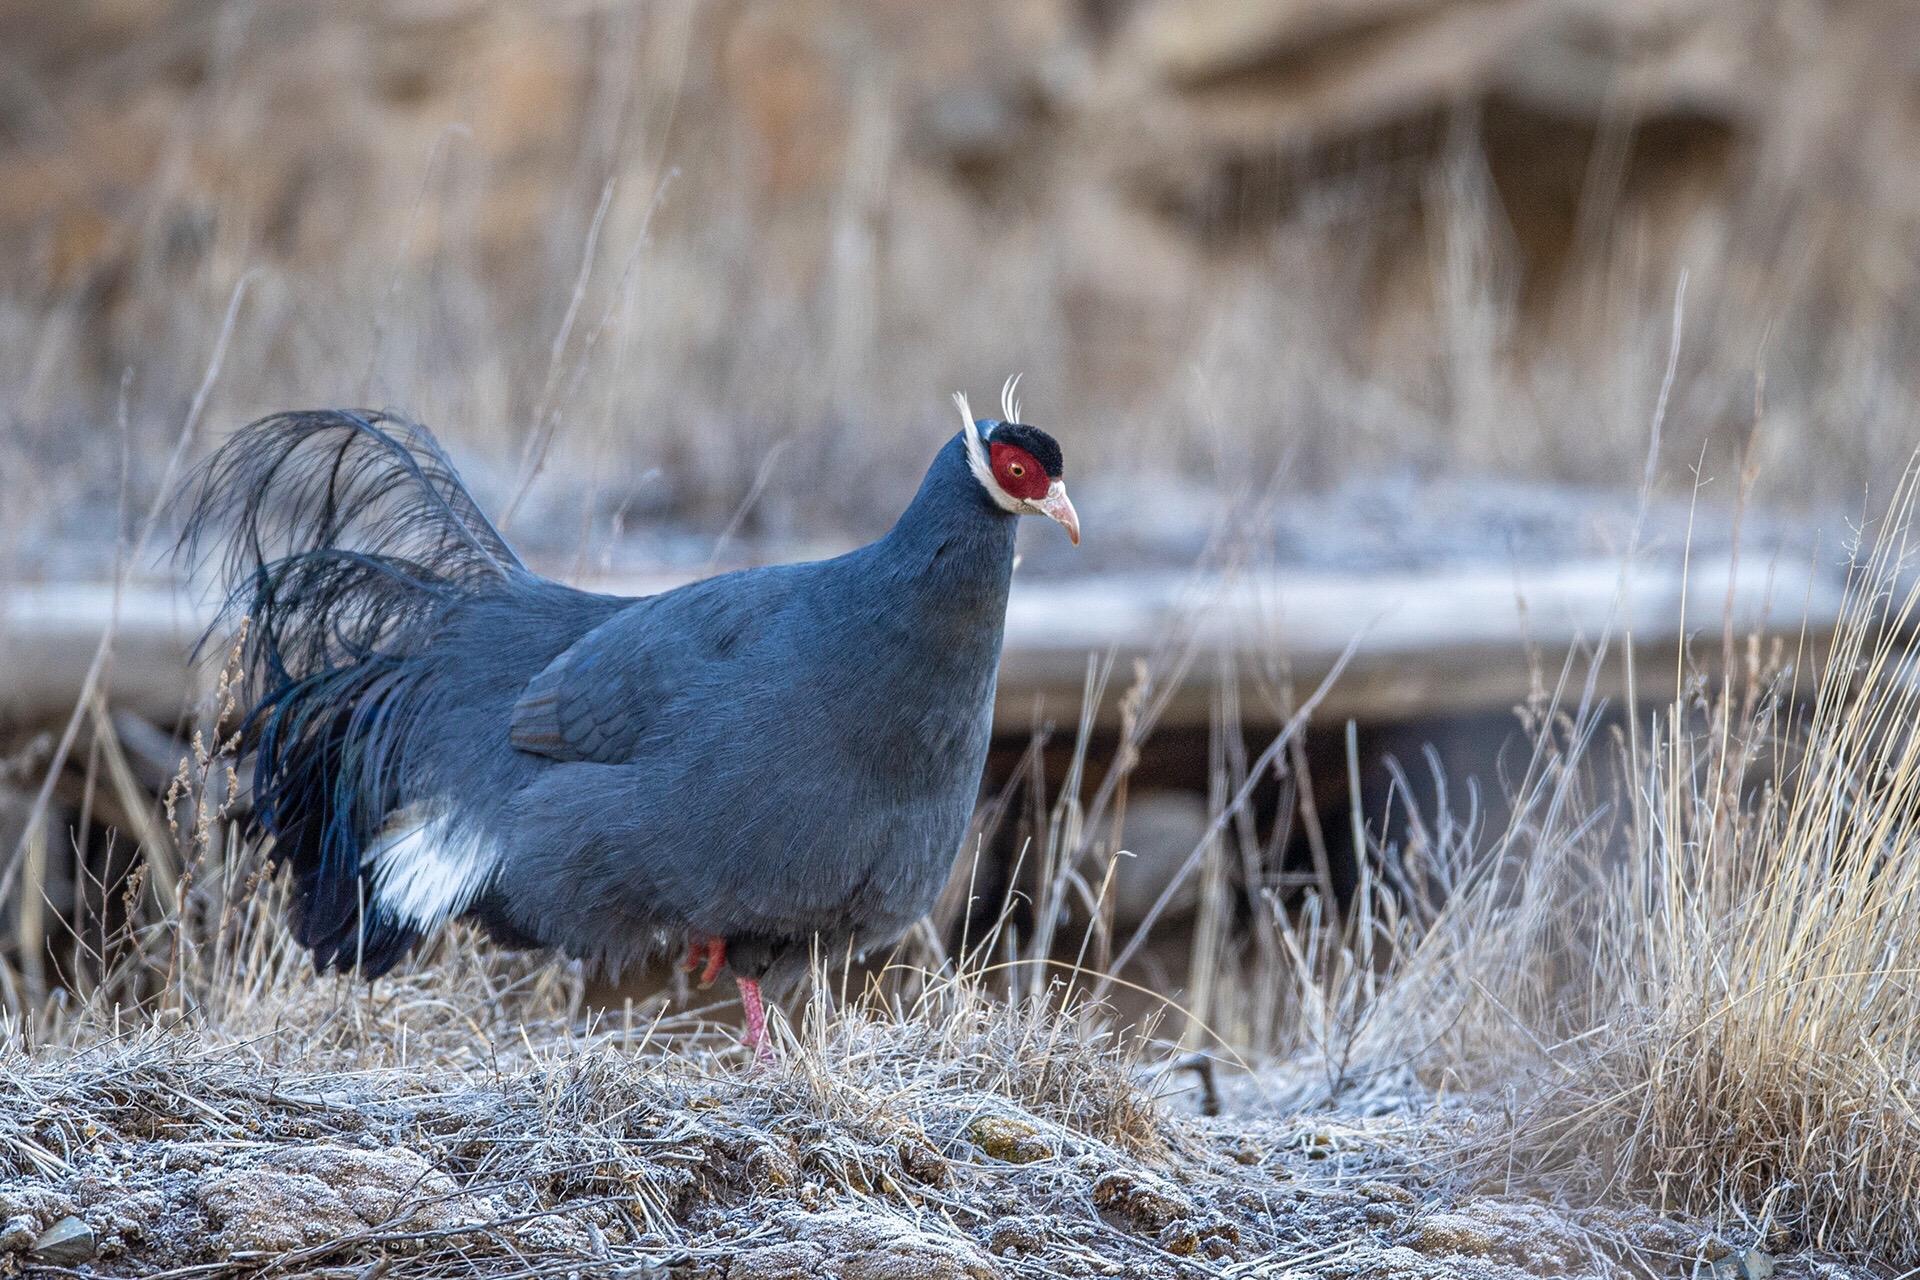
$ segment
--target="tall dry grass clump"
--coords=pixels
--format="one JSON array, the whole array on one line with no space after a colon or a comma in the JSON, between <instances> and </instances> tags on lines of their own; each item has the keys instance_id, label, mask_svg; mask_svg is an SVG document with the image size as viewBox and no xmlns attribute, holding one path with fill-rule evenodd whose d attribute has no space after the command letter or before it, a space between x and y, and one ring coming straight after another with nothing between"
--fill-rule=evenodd
<instances>
[{"instance_id":1,"label":"tall dry grass clump","mask_svg":"<svg viewBox=\"0 0 1920 1280\"><path fill-rule=\"evenodd\" d=\"M1915 474L1908 472L1874 547L1853 574L1850 609L1817 676L1811 712L1800 727L1790 723L1792 669L1767 682L1751 654L1747 682L1673 706L1635 761L1640 785L1633 820L1638 855L1605 885L1590 999L1602 1015L1574 1108L1542 1128L1551 1148L1605 1150L1615 1171L1677 1205L1737 1213L1792 1229L1823 1246L1868 1250L1909 1263L1920 1260L1920 921L1920 687L1910 646L1920 589L1913 567Z\"/></svg>"},{"instance_id":2,"label":"tall dry grass clump","mask_svg":"<svg viewBox=\"0 0 1920 1280\"><path fill-rule=\"evenodd\" d=\"M1909 469L1851 555L1846 606L1831 638L1808 634L1798 646L1740 638L1723 618L1688 619L1707 638L1676 655L1680 695L1655 711L1619 716L1596 693L1610 635L1587 665L1570 658L1523 715L1533 752L1506 788L1507 820L1490 825L1464 787L1381 836L1376 814L1352 814L1362 857L1351 896L1248 901L1253 933L1209 959L1221 969L1214 1009L1254 1009L1270 1028L1258 1046L1282 1063L1272 1095L1301 1105L1407 1100L1423 1088L1468 1100L1484 1121L1456 1155L1462 1167L1508 1189L1542 1185L1598 1203L1641 1203L1746 1227L1771 1238L1909 1265L1920 1263L1920 718L1920 574L1914 573L1920 470Z\"/></svg>"},{"instance_id":3,"label":"tall dry grass clump","mask_svg":"<svg viewBox=\"0 0 1920 1280\"><path fill-rule=\"evenodd\" d=\"M1917 472L1906 473L1874 538L1856 552L1845 613L1829 648L1769 653L1723 634L1716 664L1683 653L1682 695L1653 715L1610 723L1570 665L1557 694L1535 709L1536 752L1512 791L1513 819L1489 840L1430 819L1401 845L1374 845L1367 876L1405 889L1302 941L1296 980L1326 1014L1312 1050L1350 1085L1394 1064L1415 1068L1431 1085L1507 1100L1464 1158L1502 1184L1540 1181L1600 1202L1634 1201L1749 1226L1774 1238L1910 1265L1920 1261L1920 677L1911 647L1920 601L1914 565Z\"/></svg>"}]
</instances>

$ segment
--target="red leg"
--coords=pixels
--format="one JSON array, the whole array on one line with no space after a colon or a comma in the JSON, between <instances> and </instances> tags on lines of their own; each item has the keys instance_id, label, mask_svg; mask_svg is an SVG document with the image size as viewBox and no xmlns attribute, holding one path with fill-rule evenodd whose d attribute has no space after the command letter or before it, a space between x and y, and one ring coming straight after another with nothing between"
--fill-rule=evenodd
<instances>
[{"instance_id":1,"label":"red leg","mask_svg":"<svg viewBox=\"0 0 1920 1280\"><path fill-rule=\"evenodd\" d=\"M699 974L698 985L703 989L714 982L725 963L726 944L723 938L689 938L687 955L682 965L684 971Z\"/></svg>"},{"instance_id":2,"label":"red leg","mask_svg":"<svg viewBox=\"0 0 1920 1280\"><path fill-rule=\"evenodd\" d=\"M765 1014L763 1001L757 980L736 977L746 1022L745 1046L753 1051L758 1061L765 1063L773 1061L774 1055L767 1036Z\"/></svg>"}]
</instances>

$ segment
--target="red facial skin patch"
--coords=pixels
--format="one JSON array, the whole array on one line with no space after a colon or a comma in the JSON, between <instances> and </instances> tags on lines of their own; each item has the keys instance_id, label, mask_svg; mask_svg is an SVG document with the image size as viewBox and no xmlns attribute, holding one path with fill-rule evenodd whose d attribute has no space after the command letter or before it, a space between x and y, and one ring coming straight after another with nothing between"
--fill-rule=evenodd
<instances>
[{"instance_id":1,"label":"red facial skin patch","mask_svg":"<svg viewBox=\"0 0 1920 1280\"><path fill-rule=\"evenodd\" d=\"M1016 446L1003 443L993 443L989 446L992 472L1001 489L1013 498L1037 500L1046 496L1051 482L1044 470L1027 451Z\"/></svg>"}]
</instances>

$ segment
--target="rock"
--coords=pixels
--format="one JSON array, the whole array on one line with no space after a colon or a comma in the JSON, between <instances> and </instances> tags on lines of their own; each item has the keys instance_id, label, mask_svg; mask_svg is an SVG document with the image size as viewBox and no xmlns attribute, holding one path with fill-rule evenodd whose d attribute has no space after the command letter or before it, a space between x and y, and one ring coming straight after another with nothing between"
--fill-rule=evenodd
<instances>
[{"instance_id":1,"label":"rock","mask_svg":"<svg viewBox=\"0 0 1920 1280\"><path fill-rule=\"evenodd\" d=\"M1039 1128L1028 1121L1009 1117L986 1115L975 1118L967 1128L967 1136L981 1150L993 1158L1010 1163L1023 1164L1052 1157L1055 1153L1052 1147L1038 1137Z\"/></svg>"},{"instance_id":2,"label":"rock","mask_svg":"<svg viewBox=\"0 0 1920 1280\"><path fill-rule=\"evenodd\" d=\"M1356 1190L1370 1202L1377 1203L1411 1204L1415 1202L1415 1197L1412 1192L1399 1185L1376 1180L1363 1182Z\"/></svg>"},{"instance_id":3,"label":"rock","mask_svg":"<svg viewBox=\"0 0 1920 1280\"><path fill-rule=\"evenodd\" d=\"M1183 1218L1171 1222L1159 1232L1156 1241L1157 1247L1177 1256L1192 1256L1199 1250L1200 1237L1190 1221Z\"/></svg>"},{"instance_id":4,"label":"rock","mask_svg":"<svg viewBox=\"0 0 1920 1280\"><path fill-rule=\"evenodd\" d=\"M29 1253L35 1261L58 1266L74 1266L92 1259L97 1248L93 1229L77 1217L67 1216L56 1222L34 1240Z\"/></svg>"},{"instance_id":5,"label":"rock","mask_svg":"<svg viewBox=\"0 0 1920 1280\"><path fill-rule=\"evenodd\" d=\"M787 1239L746 1249L729 1261L725 1280L932 1280L998 1280L1002 1271L967 1239L936 1234L885 1214L849 1210L817 1214L783 1213L774 1222Z\"/></svg>"},{"instance_id":6,"label":"rock","mask_svg":"<svg viewBox=\"0 0 1920 1280\"><path fill-rule=\"evenodd\" d=\"M1774 1259L1767 1253L1759 1249L1751 1249L1736 1253L1730 1254L1713 1263L1710 1269L1711 1280L1771 1280L1777 1268Z\"/></svg>"},{"instance_id":7,"label":"rock","mask_svg":"<svg viewBox=\"0 0 1920 1280\"><path fill-rule=\"evenodd\" d=\"M1498 1242L1485 1224L1457 1214L1434 1214L1421 1219L1414 1225L1409 1241L1413 1248L1427 1255L1456 1255L1487 1256L1496 1249Z\"/></svg>"},{"instance_id":8,"label":"rock","mask_svg":"<svg viewBox=\"0 0 1920 1280\"><path fill-rule=\"evenodd\" d=\"M1091 1189L1094 1202L1101 1210L1121 1216L1138 1231L1156 1236L1177 1220L1191 1216L1194 1209L1186 1200L1156 1178L1136 1171L1114 1170L1100 1177Z\"/></svg>"},{"instance_id":9,"label":"rock","mask_svg":"<svg viewBox=\"0 0 1920 1280\"><path fill-rule=\"evenodd\" d=\"M296 1249L363 1232L384 1223L399 1231L440 1230L470 1226L501 1215L497 1206L478 1197L462 1195L453 1181L410 1150L365 1151L326 1143L271 1152L260 1162L227 1167L201 1178L194 1197L215 1226L215 1243L223 1251Z\"/></svg>"}]
</instances>

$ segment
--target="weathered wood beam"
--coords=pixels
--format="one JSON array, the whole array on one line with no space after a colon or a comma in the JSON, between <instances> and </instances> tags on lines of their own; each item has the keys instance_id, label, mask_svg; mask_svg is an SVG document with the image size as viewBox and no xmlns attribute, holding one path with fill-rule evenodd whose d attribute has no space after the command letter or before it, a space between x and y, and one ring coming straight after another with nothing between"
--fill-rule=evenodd
<instances>
[{"instance_id":1,"label":"weathered wood beam","mask_svg":"<svg viewBox=\"0 0 1920 1280\"><path fill-rule=\"evenodd\" d=\"M1002 720L1030 718L1036 695L1044 695L1049 717L1070 721L1081 704L1089 654L1112 654L1116 659L1100 718L1111 724L1135 659L1159 657L1158 667L1169 669L1168 639L1196 647L1198 655L1168 705L1163 724L1207 724L1222 657L1230 655L1243 676L1242 719L1274 719L1243 682L1280 676L1302 701L1338 668L1317 715L1323 721L1386 722L1515 706L1529 698L1539 672L1551 689L1570 653L1579 652L1573 691L1587 675L1587 656L1606 646L1595 687L1599 697L1624 697L1630 649L1637 697L1663 699L1674 693L1684 638L1692 665L1715 667L1727 619L1740 643L1754 633L1811 657L1824 651L1842 611L1845 578L1838 568L1721 557L1693 562L1642 564L1624 575L1618 560L1505 569L1457 569L1383 574L1283 571L1212 580L1174 574L1029 584L1012 599L998 705Z\"/></svg>"},{"instance_id":2,"label":"weathered wood beam","mask_svg":"<svg viewBox=\"0 0 1920 1280\"><path fill-rule=\"evenodd\" d=\"M1812 654L1823 651L1840 614L1844 583L1839 568L1721 556L1693 562L1646 562L1624 573L1618 561L1370 574L1283 570L1224 577L1171 573L1018 580L1011 603L997 710L1005 727L1022 728L1036 713L1066 723L1078 716L1090 655L1115 659L1100 722L1112 725L1136 660L1145 660L1166 679L1175 655L1191 645L1194 657L1167 708L1165 724L1206 724L1221 660L1230 656L1248 680L1284 677L1300 699L1340 668L1319 711L1321 719L1383 722L1512 706L1526 700L1541 669L1550 685L1570 651L1610 646L1597 685L1602 696L1623 696L1629 641L1641 698L1671 696L1683 637L1698 660L1712 665L1727 618L1740 639L1756 633ZM102 631L114 628L107 691L108 706L169 724L204 694L210 673L190 671L186 659L209 614L166 583L114 591L107 586L57 585L0 588L0 721L49 722L72 709ZM591 585L633 594L665 589L681 579L631 578ZM1242 699L1245 718L1255 723L1271 715L1252 693Z\"/></svg>"},{"instance_id":3,"label":"weathered wood beam","mask_svg":"<svg viewBox=\"0 0 1920 1280\"><path fill-rule=\"evenodd\" d=\"M210 615L169 584L136 585L118 593L110 586L94 584L0 586L0 721L43 723L66 718L79 698L102 634L113 632L112 652L102 678L109 707L132 712L167 725L193 707L202 686L198 674L189 669L189 656Z\"/></svg>"}]
</instances>

